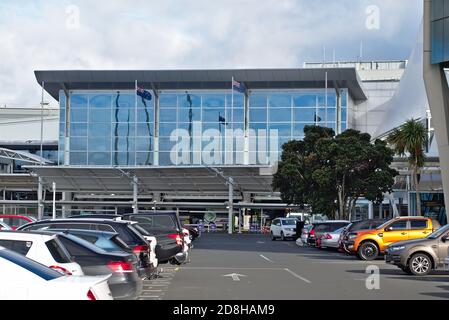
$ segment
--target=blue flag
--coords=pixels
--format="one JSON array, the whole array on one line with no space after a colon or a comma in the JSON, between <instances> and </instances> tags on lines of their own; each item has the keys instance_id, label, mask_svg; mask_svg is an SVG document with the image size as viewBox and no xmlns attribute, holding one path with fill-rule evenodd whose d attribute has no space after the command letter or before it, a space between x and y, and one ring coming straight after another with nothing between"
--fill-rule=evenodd
<instances>
[{"instance_id":1,"label":"blue flag","mask_svg":"<svg viewBox=\"0 0 449 320\"><path fill-rule=\"evenodd\" d=\"M146 100L152 100L152 96L150 92L140 87L137 87L137 92L136 92L138 96L139 96Z\"/></svg>"}]
</instances>

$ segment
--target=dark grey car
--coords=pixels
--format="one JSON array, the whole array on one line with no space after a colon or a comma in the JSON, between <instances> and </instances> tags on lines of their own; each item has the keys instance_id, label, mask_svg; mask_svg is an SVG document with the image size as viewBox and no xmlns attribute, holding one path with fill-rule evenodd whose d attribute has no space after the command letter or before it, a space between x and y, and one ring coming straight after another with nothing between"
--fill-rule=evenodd
<instances>
[{"instance_id":1,"label":"dark grey car","mask_svg":"<svg viewBox=\"0 0 449 320\"><path fill-rule=\"evenodd\" d=\"M385 260L386 262L397 266L407 273L421 276L429 274L431 271L444 268L444 259L449 256L449 225L445 225L437 230L424 239L409 240L395 243L389 246L386 251Z\"/></svg>"}]
</instances>

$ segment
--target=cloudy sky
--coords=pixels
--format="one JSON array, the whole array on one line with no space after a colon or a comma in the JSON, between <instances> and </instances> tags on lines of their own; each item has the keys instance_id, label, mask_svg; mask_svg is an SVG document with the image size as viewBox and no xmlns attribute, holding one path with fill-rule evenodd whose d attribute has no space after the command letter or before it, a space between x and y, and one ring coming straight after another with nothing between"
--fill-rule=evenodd
<instances>
[{"instance_id":1,"label":"cloudy sky","mask_svg":"<svg viewBox=\"0 0 449 320\"><path fill-rule=\"evenodd\" d=\"M38 106L40 101L40 91L33 74L33 70L92 69L250 68L301 67L305 61L322 61L325 47L327 60L332 60L335 51L336 60L356 60L363 42L363 60L382 59L407 59L415 43L422 16L422 0L212 0L99 0L95 1L89 0L0 0L0 105L21 106Z\"/></svg>"}]
</instances>

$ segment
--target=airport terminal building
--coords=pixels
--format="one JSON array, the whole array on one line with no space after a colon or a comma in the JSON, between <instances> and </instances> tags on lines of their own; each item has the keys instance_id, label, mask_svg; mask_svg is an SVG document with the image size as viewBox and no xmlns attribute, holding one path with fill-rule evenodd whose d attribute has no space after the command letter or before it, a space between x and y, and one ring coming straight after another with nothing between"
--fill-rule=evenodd
<instances>
[{"instance_id":1,"label":"airport terminal building","mask_svg":"<svg viewBox=\"0 0 449 320\"><path fill-rule=\"evenodd\" d=\"M11 171L3 175L3 207L27 206L41 215L52 210L51 191L54 183L56 191L56 212L63 215L87 211L116 212L159 209L178 209L181 215L201 217L209 210L224 218L243 212L245 225L249 225L251 215L275 214L297 209L281 203L279 195L271 189L272 177L281 154L282 144L288 141L303 138L305 125L318 125L333 128L337 134L349 128L368 132L375 137L379 130L385 132L394 127L383 119L392 106L384 106L394 96L407 67L407 61L359 62L306 64L304 68L290 69L112 71L35 71L37 82L59 103L58 150L51 152L53 164L35 162L20 167L27 172L19 175ZM379 207L361 200L358 216L391 216L397 204L402 214L401 206L408 203L408 195L398 192L403 199L388 199ZM20 199L14 196L17 190L37 194ZM404 191L407 187L405 178L399 176L397 186ZM44 146L54 150L53 138ZM7 147L6 141L0 141L0 147ZM428 174L440 174L437 169Z\"/></svg>"}]
</instances>

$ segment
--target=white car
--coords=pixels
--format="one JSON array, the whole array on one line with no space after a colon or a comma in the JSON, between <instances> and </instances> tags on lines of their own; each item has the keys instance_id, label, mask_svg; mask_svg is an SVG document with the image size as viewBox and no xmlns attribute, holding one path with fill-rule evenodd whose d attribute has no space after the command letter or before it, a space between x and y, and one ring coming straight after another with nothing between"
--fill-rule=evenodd
<instances>
[{"instance_id":1,"label":"white car","mask_svg":"<svg viewBox=\"0 0 449 320\"><path fill-rule=\"evenodd\" d=\"M60 273L22 255L4 248L0 246L0 300L112 300L112 296L107 281L111 275L103 276L83 276L79 277L65 276Z\"/></svg>"},{"instance_id":2,"label":"white car","mask_svg":"<svg viewBox=\"0 0 449 320\"><path fill-rule=\"evenodd\" d=\"M82 276L84 274L80 265L72 260L69 253L59 239L57 235L53 235L37 232L7 231L0 231L0 246L23 255L46 266L57 270L67 275Z\"/></svg>"},{"instance_id":3,"label":"white car","mask_svg":"<svg viewBox=\"0 0 449 320\"><path fill-rule=\"evenodd\" d=\"M284 241L288 238L292 238L296 237L296 222L299 221L295 218L277 218L272 221L272 223L270 227L270 237L273 241L279 238Z\"/></svg>"}]
</instances>

